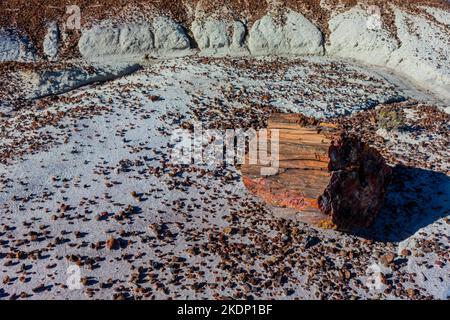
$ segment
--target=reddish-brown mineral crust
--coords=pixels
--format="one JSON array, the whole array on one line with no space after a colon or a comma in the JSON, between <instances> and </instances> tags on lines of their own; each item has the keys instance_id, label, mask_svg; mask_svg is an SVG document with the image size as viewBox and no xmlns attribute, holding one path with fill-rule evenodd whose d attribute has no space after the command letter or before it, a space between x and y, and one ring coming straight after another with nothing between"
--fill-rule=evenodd
<instances>
[{"instance_id":1,"label":"reddish-brown mineral crust","mask_svg":"<svg viewBox=\"0 0 450 320\"><path fill-rule=\"evenodd\" d=\"M357 138L353 137L339 136L330 147L330 158L329 169L332 173L331 179L328 186L319 198L319 207L322 212L332 217L332 222L342 229L349 229L353 227L369 227L373 222L382 204L391 171L390 167L386 165L384 158L375 150Z\"/></svg>"},{"instance_id":2,"label":"reddish-brown mineral crust","mask_svg":"<svg viewBox=\"0 0 450 320\"><path fill-rule=\"evenodd\" d=\"M303 221L321 226L332 226L341 230L347 230L358 227L368 227L374 220L383 202L386 187L391 170L386 164L382 156L377 151L355 137L347 135L333 124L329 123L320 123L312 119L306 118L298 114L273 114L269 119L268 129L277 129L279 133L279 168L276 174L269 176L262 175L262 164L249 164L249 155L241 169L244 184L249 191L261 197L264 201L273 206L294 209L299 212L299 219ZM270 158L271 146L268 146L268 153Z\"/></svg>"}]
</instances>

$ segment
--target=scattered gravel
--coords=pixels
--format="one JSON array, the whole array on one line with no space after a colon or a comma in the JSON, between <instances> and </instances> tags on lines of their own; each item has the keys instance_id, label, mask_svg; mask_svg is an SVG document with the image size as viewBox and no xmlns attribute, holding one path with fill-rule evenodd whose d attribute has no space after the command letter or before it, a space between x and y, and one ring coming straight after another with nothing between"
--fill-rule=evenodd
<instances>
[{"instance_id":1,"label":"scattered gravel","mask_svg":"<svg viewBox=\"0 0 450 320\"><path fill-rule=\"evenodd\" d=\"M14 112L5 112L0 119L0 269L2 280L0 297L6 299L80 298L131 299L205 298L224 299L305 299L355 299L368 298L409 299L446 298L449 286L449 243L448 116L436 108L411 99L399 89L374 73L356 66L330 61L267 59L251 60L187 58L158 63L121 79L14 106ZM414 168L399 167L390 190L390 198L374 228L354 234L343 234L328 230L318 230L290 219L274 217L271 210L245 190L235 166L177 165L170 158L172 148L171 133L178 128L190 128L200 120L206 128L264 128L269 112L280 111L301 112L318 117L341 117L340 122L380 148L393 164L405 164ZM69 266L80 268L79 289L71 290ZM393 103L400 96L406 101Z\"/></svg>"}]
</instances>

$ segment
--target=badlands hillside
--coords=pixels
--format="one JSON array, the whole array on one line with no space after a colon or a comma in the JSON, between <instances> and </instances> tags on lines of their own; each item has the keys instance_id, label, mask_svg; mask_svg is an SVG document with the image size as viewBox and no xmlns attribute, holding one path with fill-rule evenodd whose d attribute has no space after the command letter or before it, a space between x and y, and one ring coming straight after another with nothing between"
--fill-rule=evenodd
<instances>
[{"instance_id":1,"label":"badlands hillside","mask_svg":"<svg viewBox=\"0 0 450 320\"><path fill-rule=\"evenodd\" d=\"M450 292L449 238L450 232L450 57L450 6L448 1L270 0L128 0L3 0L0 11L0 299L359 299L448 299ZM179 164L173 161L174 133L181 129L245 130L265 128L273 113L298 113L340 128L362 140L382 155L393 172L382 207L372 227L344 232L303 223L295 210L278 210L247 190L239 165L204 163Z\"/></svg>"}]
</instances>

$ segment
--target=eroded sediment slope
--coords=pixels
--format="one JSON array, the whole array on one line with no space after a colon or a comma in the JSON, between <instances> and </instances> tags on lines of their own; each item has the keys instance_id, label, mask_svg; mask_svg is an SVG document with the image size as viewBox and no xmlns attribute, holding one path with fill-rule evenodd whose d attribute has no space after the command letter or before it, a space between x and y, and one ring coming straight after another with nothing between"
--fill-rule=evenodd
<instances>
[{"instance_id":1,"label":"eroded sediment slope","mask_svg":"<svg viewBox=\"0 0 450 320\"><path fill-rule=\"evenodd\" d=\"M109 56L118 56L129 59L139 59L145 56L171 57L199 52L203 55L304 55L327 55L356 59L368 64L387 66L445 98L450 99L450 66L448 61L450 32L449 20L450 8L447 2L437 0L407 1L346 1L342 0L308 1L285 0L281 1L244 1L235 0L225 2L200 0L170 1L139 1L103 0L94 5L87 1L75 1L81 10L82 18L81 30L68 30L67 23L70 16L57 0L43 4L36 1L7 0L5 7L8 13L0 18L2 46L1 60L26 61L43 58L52 60L81 56L86 59L104 59ZM13 11L20 7L21 15Z\"/></svg>"}]
</instances>

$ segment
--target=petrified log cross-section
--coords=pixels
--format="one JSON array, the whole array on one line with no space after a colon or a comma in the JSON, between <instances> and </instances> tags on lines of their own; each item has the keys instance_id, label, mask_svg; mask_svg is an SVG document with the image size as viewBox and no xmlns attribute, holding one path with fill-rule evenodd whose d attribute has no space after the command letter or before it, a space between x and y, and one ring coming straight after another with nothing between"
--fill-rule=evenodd
<instances>
[{"instance_id":1,"label":"petrified log cross-section","mask_svg":"<svg viewBox=\"0 0 450 320\"><path fill-rule=\"evenodd\" d=\"M367 227L372 223L378 212L383 201L386 187L391 170L378 152L355 137L346 135L337 126L327 123L321 123L297 114L274 114L269 118L268 127L269 135L267 151L269 158L274 156L270 154L272 149L271 144L278 143L278 173L266 177L261 174L262 163L250 164L248 153L241 169L244 183L248 190L261 198L272 206L295 209L300 220L323 227L347 230L358 227ZM277 141L270 136L271 129L278 129Z\"/></svg>"}]
</instances>

